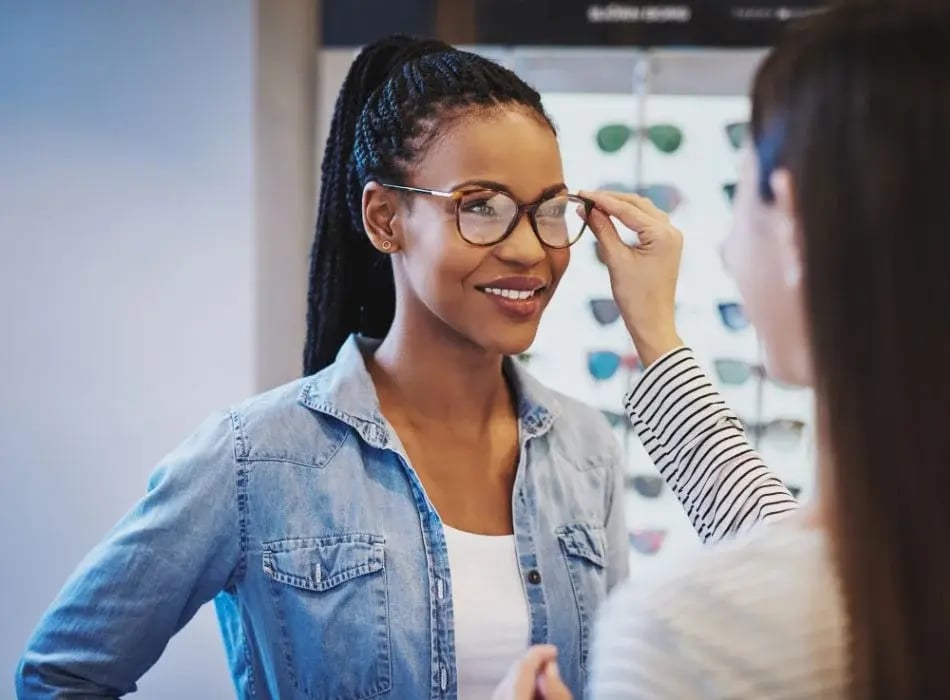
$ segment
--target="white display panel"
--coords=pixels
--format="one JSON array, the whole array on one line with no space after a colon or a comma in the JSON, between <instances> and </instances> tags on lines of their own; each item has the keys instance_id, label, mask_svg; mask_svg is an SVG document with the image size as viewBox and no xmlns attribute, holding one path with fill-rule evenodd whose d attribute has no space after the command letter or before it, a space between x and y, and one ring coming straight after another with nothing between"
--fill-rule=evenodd
<instances>
[{"instance_id":1,"label":"white display panel","mask_svg":"<svg viewBox=\"0 0 950 700\"><path fill-rule=\"evenodd\" d=\"M737 288L722 265L719 247L731 224L731 205L722 185L735 182L738 153L727 136L726 124L747 121L749 105L746 97L670 95L649 95L642 105L634 95L551 93L543 95L544 104L558 127L566 178L572 191L597 188L609 183L674 186L682 198L670 217L685 234L684 258L678 291L678 322L681 335L695 351L733 409L745 420L760 424L779 419L806 424L800 439L776 440L779 430L760 439L759 447L767 463L791 485L802 489L804 497L812 490L810 392L790 390L752 375L740 385L742 362L755 367L760 363L758 344L753 329L733 330L725 325L717 305L738 302ZM572 262L545 316L529 362L532 371L546 384L605 411L621 413L623 394L638 372L620 368L610 379L594 380L588 365L588 352L604 351L622 356L635 352L621 320L603 324L594 318L589 300L610 298L609 278L594 252L594 237L588 234L572 249ZM646 497L631 487L626 495L627 517L632 531L662 531L663 540L658 552L644 555L632 547L631 575L635 577L700 545L677 500L665 486L658 497ZM633 126L676 125L683 137L675 152L664 153L645 138L639 148L635 137L614 153L603 153L597 142L598 129L610 123ZM631 476L657 474L641 445L621 424L616 433L627 445L627 471ZM724 374L732 383L723 382L716 370L716 360L732 361Z\"/></svg>"}]
</instances>

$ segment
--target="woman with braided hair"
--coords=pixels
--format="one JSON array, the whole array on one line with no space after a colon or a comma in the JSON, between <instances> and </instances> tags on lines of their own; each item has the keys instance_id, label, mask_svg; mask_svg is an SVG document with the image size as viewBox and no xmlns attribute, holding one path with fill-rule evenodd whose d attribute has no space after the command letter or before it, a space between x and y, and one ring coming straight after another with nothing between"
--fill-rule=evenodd
<instances>
[{"instance_id":1,"label":"woman with braided hair","mask_svg":"<svg viewBox=\"0 0 950 700\"><path fill-rule=\"evenodd\" d=\"M544 387L509 358L528 348L595 204L567 192L555 132L537 93L511 72L484 58L435 42L394 37L369 46L356 58L340 92L324 156L318 218L311 259L304 378L214 416L159 465L145 496L75 573L32 637L17 674L21 698L112 697L131 692L174 634L209 599L215 603L237 692L245 698L488 698L508 667L532 644L548 643L558 652L563 681L579 697L588 671L592 624L599 603L627 574L629 555L623 508L623 468L612 432L599 412ZM666 473L704 539L715 540L794 507L788 492L759 464L745 461L734 485L717 477L719 466L701 476Z\"/></svg>"}]
</instances>

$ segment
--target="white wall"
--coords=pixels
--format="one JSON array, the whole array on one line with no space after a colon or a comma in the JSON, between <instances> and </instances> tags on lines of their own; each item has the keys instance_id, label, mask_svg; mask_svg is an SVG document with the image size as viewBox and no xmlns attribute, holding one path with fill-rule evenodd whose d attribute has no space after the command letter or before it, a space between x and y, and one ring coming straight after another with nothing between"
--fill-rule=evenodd
<instances>
[{"instance_id":1,"label":"white wall","mask_svg":"<svg viewBox=\"0 0 950 700\"><path fill-rule=\"evenodd\" d=\"M267 69L258 71L255 63L275 40L257 35L258 26L286 27L288 22L259 23L262 10L251 0L165 0L156 3L113 0L0 2L0 568L0 697L12 696L12 672L32 627L80 558L142 493L152 466L209 412L298 373L299 367L306 238L311 226L312 172L293 160L299 148L312 148L312 127L296 111L313 107L306 76L267 98L280 104L261 108L259 77L281 73L280 64L312 58L312 28L295 33L293 42L311 41L305 49L270 57ZM212 609L206 606L169 647L164 657L143 680L136 698L175 699L234 697ZM265 324L261 317L273 318L278 295L286 295L289 312ZM275 269L286 273L280 289L265 285ZM289 179L278 202L273 179ZM268 172L255 178L255 160L267 162ZM305 14L313 2L287 3ZM266 211L293 211L270 219ZM284 144L276 155L267 144Z\"/></svg>"}]
</instances>

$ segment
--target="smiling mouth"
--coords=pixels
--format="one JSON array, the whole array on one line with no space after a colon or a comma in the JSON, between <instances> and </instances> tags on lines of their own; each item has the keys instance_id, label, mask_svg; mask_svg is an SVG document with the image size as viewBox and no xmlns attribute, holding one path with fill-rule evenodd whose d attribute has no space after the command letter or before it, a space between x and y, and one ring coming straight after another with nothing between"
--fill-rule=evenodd
<instances>
[{"instance_id":1,"label":"smiling mouth","mask_svg":"<svg viewBox=\"0 0 950 700\"><path fill-rule=\"evenodd\" d=\"M529 300L544 291L545 287L540 287L533 290L518 290L506 288L489 287L480 288L480 290L486 294L516 301L520 301Z\"/></svg>"},{"instance_id":2,"label":"smiling mouth","mask_svg":"<svg viewBox=\"0 0 950 700\"><path fill-rule=\"evenodd\" d=\"M544 303L542 294L548 287L538 280L530 280L513 278L509 280L498 280L493 284L476 288L488 297L499 311L520 322L534 320L541 312Z\"/></svg>"}]
</instances>

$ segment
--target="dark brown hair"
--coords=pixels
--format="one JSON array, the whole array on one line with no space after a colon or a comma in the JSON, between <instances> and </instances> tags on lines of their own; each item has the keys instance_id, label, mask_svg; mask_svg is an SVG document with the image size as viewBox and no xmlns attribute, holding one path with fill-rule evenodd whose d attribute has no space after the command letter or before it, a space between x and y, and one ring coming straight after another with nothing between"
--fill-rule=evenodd
<instances>
[{"instance_id":1,"label":"dark brown hair","mask_svg":"<svg viewBox=\"0 0 950 700\"><path fill-rule=\"evenodd\" d=\"M851 696L855 698L950 698L950 375L942 365L950 354L950 16L906 2L898 6L853 3L819 14L789 33L761 67L753 89L753 136L761 169L760 196L770 200L769 174L779 166L791 172L803 237L806 295L817 394L830 432L832 532L850 623Z\"/></svg>"}]
</instances>

